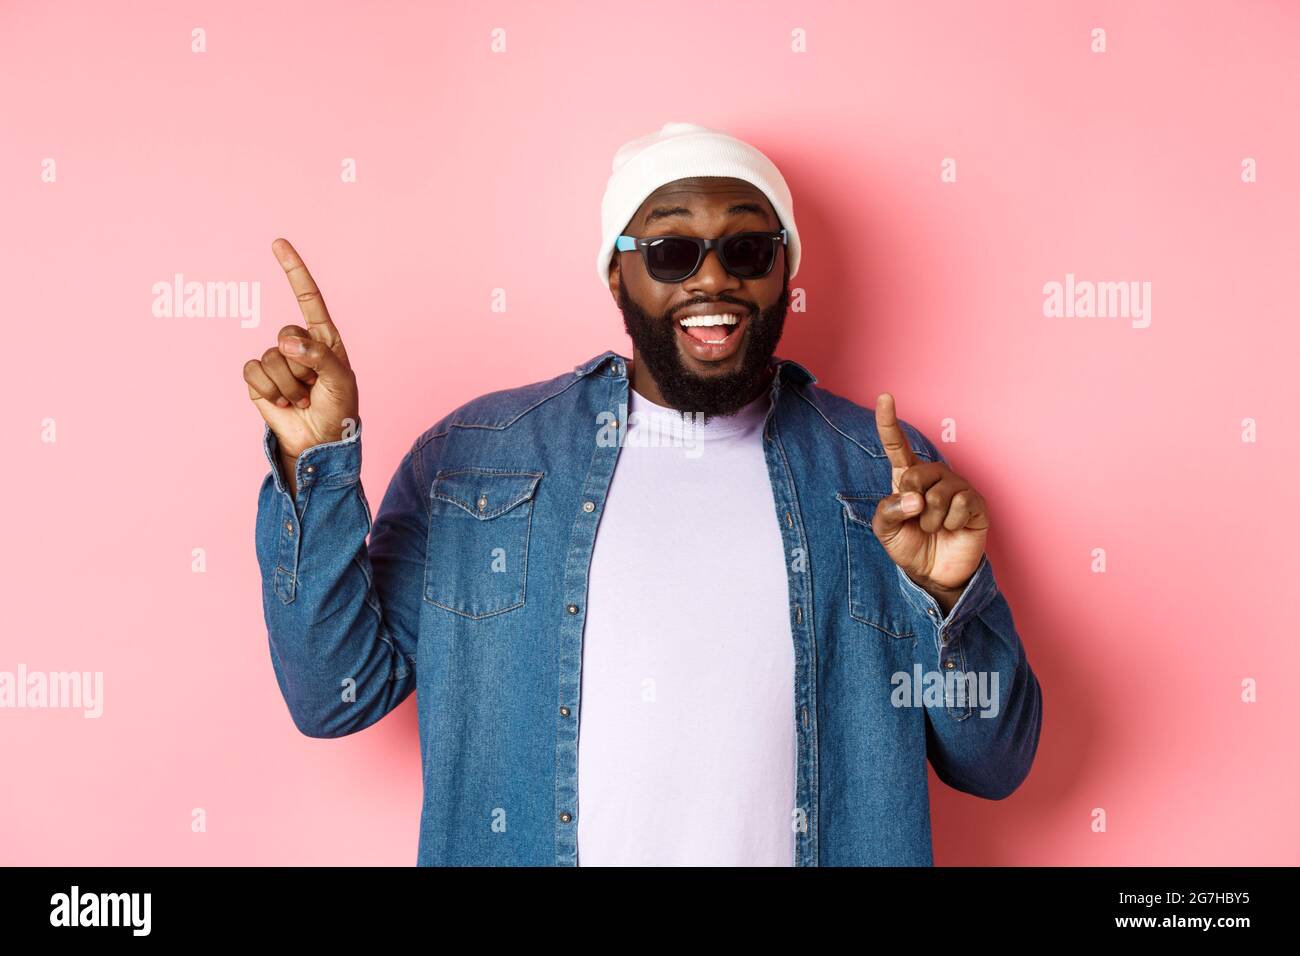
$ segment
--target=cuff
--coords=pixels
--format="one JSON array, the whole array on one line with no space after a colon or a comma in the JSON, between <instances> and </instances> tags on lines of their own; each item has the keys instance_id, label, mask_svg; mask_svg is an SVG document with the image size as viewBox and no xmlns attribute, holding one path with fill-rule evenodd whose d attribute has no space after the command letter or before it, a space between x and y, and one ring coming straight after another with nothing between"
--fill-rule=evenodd
<instances>
[{"instance_id":1,"label":"cuff","mask_svg":"<svg viewBox=\"0 0 1300 956\"><path fill-rule=\"evenodd\" d=\"M358 421L355 431L346 438L309 447L295 461L295 480L299 493L314 484L321 483L332 486L351 484L359 478L361 459L360 441L362 426ZM288 494L281 468L278 440L268 424L264 423L263 448L274 479L276 490Z\"/></svg>"},{"instance_id":2,"label":"cuff","mask_svg":"<svg viewBox=\"0 0 1300 956\"><path fill-rule=\"evenodd\" d=\"M945 646L958 637L969 620L980 612L997 591L991 566L986 553L981 555L980 563L947 615L943 616L942 611L937 601L906 574L900 566L895 566L905 597L918 612L928 617L936 628L939 646Z\"/></svg>"}]
</instances>

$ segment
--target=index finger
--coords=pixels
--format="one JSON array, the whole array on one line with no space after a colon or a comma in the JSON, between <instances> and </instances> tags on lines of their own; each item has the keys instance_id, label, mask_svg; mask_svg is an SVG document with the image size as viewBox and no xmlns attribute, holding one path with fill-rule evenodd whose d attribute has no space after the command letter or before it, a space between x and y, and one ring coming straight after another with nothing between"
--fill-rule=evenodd
<instances>
[{"instance_id":1,"label":"index finger","mask_svg":"<svg viewBox=\"0 0 1300 956\"><path fill-rule=\"evenodd\" d=\"M898 423L894 398L889 392L878 395L875 415L879 436L894 469L906 469L916 464L917 460L905 435Z\"/></svg>"},{"instance_id":2,"label":"index finger","mask_svg":"<svg viewBox=\"0 0 1300 956\"><path fill-rule=\"evenodd\" d=\"M319 289L302 259L291 244L283 238L277 238L272 245L272 250L284 270L298 302L310 336L333 350L339 343L340 337L330 317Z\"/></svg>"}]
</instances>

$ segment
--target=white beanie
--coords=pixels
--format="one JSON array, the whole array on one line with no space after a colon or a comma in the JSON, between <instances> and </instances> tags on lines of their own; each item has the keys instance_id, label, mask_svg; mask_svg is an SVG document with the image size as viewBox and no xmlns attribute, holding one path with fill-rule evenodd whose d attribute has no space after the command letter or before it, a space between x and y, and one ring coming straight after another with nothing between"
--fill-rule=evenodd
<instances>
[{"instance_id":1,"label":"white beanie","mask_svg":"<svg viewBox=\"0 0 1300 956\"><path fill-rule=\"evenodd\" d=\"M617 239L646 198L662 185L682 178L703 176L730 177L749 182L766 195L787 235L786 254L791 278L797 272L800 255L800 241L793 215L793 201L789 188L777 167L758 149L721 131L693 124L669 122L658 131L627 142L617 150L601 205L602 241L597 261L598 275L602 285L607 287L611 255Z\"/></svg>"}]
</instances>

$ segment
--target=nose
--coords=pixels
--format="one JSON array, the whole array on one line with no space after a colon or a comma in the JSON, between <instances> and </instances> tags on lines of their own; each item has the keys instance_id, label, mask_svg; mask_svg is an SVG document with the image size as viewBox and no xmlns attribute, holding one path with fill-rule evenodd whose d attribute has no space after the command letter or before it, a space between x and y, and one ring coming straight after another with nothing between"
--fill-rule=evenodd
<instances>
[{"instance_id":1,"label":"nose","mask_svg":"<svg viewBox=\"0 0 1300 956\"><path fill-rule=\"evenodd\" d=\"M719 290L736 289L741 287L742 281L727 271L722 265L717 249L708 249L697 271L681 283L684 291L698 290L703 293L716 295Z\"/></svg>"}]
</instances>

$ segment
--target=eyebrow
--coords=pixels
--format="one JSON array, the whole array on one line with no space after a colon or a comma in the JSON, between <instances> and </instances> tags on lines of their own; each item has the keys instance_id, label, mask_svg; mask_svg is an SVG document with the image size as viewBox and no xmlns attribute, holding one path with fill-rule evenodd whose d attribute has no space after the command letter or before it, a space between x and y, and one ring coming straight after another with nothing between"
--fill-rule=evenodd
<instances>
[{"instance_id":1,"label":"eyebrow","mask_svg":"<svg viewBox=\"0 0 1300 956\"><path fill-rule=\"evenodd\" d=\"M682 206L661 206L650 211L645 218L644 225L648 226L658 220L680 216L693 219L693 214L691 210ZM767 211L759 204L752 202L737 202L729 206L726 211L728 216L748 213L752 213L766 217Z\"/></svg>"}]
</instances>

